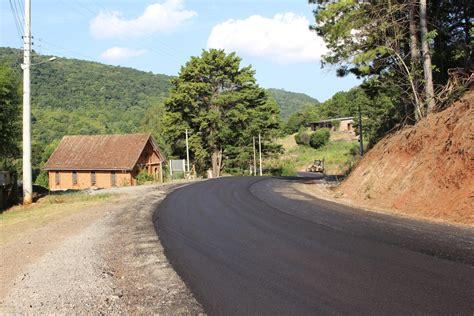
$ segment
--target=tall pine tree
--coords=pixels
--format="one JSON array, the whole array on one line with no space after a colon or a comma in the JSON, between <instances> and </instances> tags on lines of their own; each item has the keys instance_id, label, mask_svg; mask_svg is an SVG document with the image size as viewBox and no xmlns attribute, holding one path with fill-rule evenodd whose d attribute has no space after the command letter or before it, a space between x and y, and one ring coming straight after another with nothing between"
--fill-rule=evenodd
<instances>
[{"instance_id":1,"label":"tall pine tree","mask_svg":"<svg viewBox=\"0 0 474 316\"><path fill-rule=\"evenodd\" d=\"M170 97L165 101L166 113L164 119L165 134L174 154L183 157L185 148L183 133L188 129L190 136L189 141L192 158L199 173L210 168L214 177L219 176L224 168L228 170L246 170L251 163L252 137L261 134L266 145L263 150L267 153L277 151L277 147L269 145L271 139L278 134L280 125L279 109L276 103L269 99L264 89L259 87L254 76L256 72L250 67L240 67L241 60L235 53L227 54L222 50L211 49L202 52L201 56L191 58L181 69L178 77L173 80L173 87Z\"/></svg>"}]
</instances>

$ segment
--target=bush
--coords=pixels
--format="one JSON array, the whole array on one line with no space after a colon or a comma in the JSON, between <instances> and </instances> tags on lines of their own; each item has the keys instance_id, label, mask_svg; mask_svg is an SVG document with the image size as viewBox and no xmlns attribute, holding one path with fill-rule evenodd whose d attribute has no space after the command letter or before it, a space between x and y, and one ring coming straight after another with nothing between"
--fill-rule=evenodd
<instances>
[{"instance_id":1,"label":"bush","mask_svg":"<svg viewBox=\"0 0 474 316\"><path fill-rule=\"evenodd\" d=\"M264 171L264 175L269 176L296 176L297 174L296 169L294 165L291 161L283 160L273 164L271 165L273 166L266 167Z\"/></svg>"},{"instance_id":2,"label":"bush","mask_svg":"<svg viewBox=\"0 0 474 316\"><path fill-rule=\"evenodd\" d=\"M145 183L154 181L154 177L150 174L144 169L142 169L137 176L137 183L140 185Z\"/></svg>"},{"instance_id":3,"label":"bush","mask_svg":"<svg viewBox=\"0 0 474 316\"><path fill-rule=\"evenodd\" d=\"M34 183L37 185L41 186L45 188L49 188L49 181L48 172L44 170L41 170L39 174Z\"/></svg>"},{"instance_id":4,"label":"bush","mask_svg":"<svg viewBox=\"0 0 474 316\"><path fill-rule=\"evenodd\" d=\"M291 160L281 159L271 159L273 160L266 161L265 167L263 171L265 176L295 176L297 175L296 171L297 169L294 163L295 162Z\"/></svg>"},{"instance_id":5,"label":"bush","mask_svg":"<svg viewBox=\"0 0 474 316\"><path fill-rule=\"evenodd\" d=\"M309 142L310 146L316 149L320 148L327 144L329 141L330 136L330 132L329 129L319 129L311 135Z\"/></svg>"},{"instance_id":6,"label":"bush","mask_svg":"<svg viewBox=\"0 0 474 316\"><path fill-rule=\"evenodd\" d=\"M310 141L311 134L310 134L306 131L301 131L295 135L295 140L298 145L309 145Z\"/></svg>"}]
</instances>

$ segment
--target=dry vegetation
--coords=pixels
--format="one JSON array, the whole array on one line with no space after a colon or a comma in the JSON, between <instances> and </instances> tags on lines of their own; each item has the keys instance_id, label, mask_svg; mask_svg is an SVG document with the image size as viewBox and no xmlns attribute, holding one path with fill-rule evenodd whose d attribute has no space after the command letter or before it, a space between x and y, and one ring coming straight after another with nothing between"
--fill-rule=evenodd
<instances>
[{"instance_id":1,"label":"dry vegetation","mask_svg":"<svg viewBox=\"0 0 474 316\"><path fill-rule=\"evenodd\" d=\"M75 213L90 207L96 206L104 202L119 198L115 195L107 194L90 195L85 193L71 193L73 194L51 195L47 196L41 199L36 203L25 206L21 205L15 206L5 211L0 214L0 245L4 244L9 241L15 238L20 234Z\"/></svg>"}]
</instances>

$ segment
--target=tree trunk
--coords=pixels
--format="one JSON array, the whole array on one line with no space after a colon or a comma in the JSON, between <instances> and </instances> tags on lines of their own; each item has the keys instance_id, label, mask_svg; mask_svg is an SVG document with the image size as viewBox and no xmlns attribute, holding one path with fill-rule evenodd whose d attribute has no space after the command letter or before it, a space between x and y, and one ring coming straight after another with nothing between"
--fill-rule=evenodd
<instances>
[{"instance_id":1,"label":"tree trunk","mask_svg":"<svg viewBox=\"0 0 474 316\"><path fill-rule=\"evenodd\" d=\"M213 151L211 159L212 163L212 174L213 178L219 177L220 175L221 168L222 162L222 150L215 148Z\"/></svg>"},{"instance_id":2,"label":"tree trunk","mask_svg":"<svg viewBox=\"0 0 474 316\"><path fill-rule=\"evenodd\" d=\"M411 68L411 74L413 77L413 79L415 90L413 91L414 95L414 111L415 121L419 121L423 115L422 112L422 105L419 99L418 94L418 90L419 84L418 75L416 71L420 61L420 53L418 45L417 33L416 10L417 4L417 0L411 0L409 10L409 24L410 46Z\"/></svg>"},{"instance_id":3,"label":"tree trunk","mask_svg":"<svg viewBox=\"0 0 474 316\"><path fill-rule=\"evenodd\" d=\"M427 107L427 114L433 111L435 107L434 91L432 75L431 55L430 54L428 41L427 14L427 0L420 0L420 24L421 38L422 56L424 75L425 82L424 83L425 96L425 100Z\"/></svg>"}]
</instances>

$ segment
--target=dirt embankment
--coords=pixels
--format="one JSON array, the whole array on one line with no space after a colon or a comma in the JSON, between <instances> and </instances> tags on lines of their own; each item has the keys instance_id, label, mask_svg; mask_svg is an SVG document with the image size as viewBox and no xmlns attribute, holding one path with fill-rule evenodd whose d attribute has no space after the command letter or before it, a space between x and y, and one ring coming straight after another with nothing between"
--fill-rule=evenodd
<instances>
[{"instance_id":1,"label":"dirt embankment","mask_svg":"<svg viewBox=\"0 0 474 316\"><path fill-rule=\"evenodd\" d=\"M371 150L357 166L348 179L337 188L336 195L344 199L349 199L352 203L362 207L388 209L405 214L438 219L467 224L474 226L474 91L470 91L451 107L441 112L432 115L412 127L406 128L384 138Z\"/></svg>"}]
</instances>

